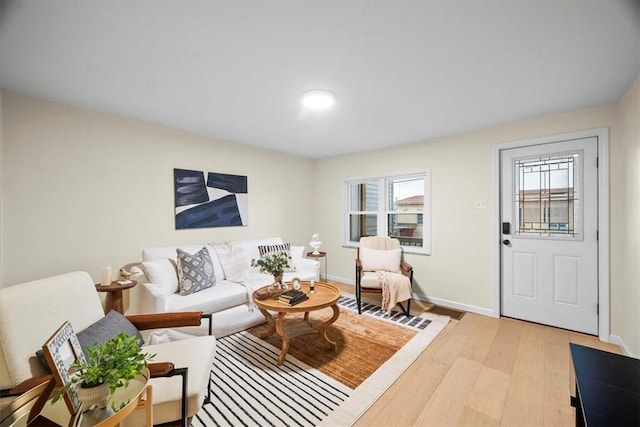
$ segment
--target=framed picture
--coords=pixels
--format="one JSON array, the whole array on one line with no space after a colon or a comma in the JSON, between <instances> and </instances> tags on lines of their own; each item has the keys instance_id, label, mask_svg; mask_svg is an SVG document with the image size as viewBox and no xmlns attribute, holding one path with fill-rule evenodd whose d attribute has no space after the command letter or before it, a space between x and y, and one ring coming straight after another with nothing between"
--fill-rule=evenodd
<instances>
[{"instance_id":1,"label":"framed picture","mask_svg":"<svg viewBox=\"0 0 640 427\"><path fill-rule=\"evenodd\" d=\"M291 282L292 288L295 290L301 290L302 286L302 284L301 280L297 277L296 277L291 280Z\"/></svg>"},{"instance_id":2,"label":"framed picture","mask_svg":"<svg viewBox=\"0 0 640 427\"><path fill-rule=\"evenodd\" d=\"M73 374L70 368L74 361L79 359L85 361L84 353L71 324L67 321L47 340L43 346L44 353L58 386L62 387L70 382ZM81 407L81 403L76 392L75 388L71 387L64 395L64 399L69 410L73 414L77 412Z\"/></svg>"}]
</instances>

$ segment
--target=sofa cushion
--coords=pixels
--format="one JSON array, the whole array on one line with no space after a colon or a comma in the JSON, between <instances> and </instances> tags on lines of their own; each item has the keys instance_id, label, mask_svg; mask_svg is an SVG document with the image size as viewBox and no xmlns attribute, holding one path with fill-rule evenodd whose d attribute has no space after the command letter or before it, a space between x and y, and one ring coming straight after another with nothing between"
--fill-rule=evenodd
<instances>
[{"instance_id":1,"label":"sofa cushion","mask_svg":"<svg viewBox=\"0 0 640 427\"><path fill-rule=\"evenodd\" d=\"M216 282L215 286L203 290L197 293L183 296L177 293L167 297L167 307L168 311L202 311L205 313L212 313L239 305L244 304L248 302L248 295L247 290L244 286L234 282L225 280Z\"/></svg>"},{"instance_id":2,"label":"sofa cushion","mask_svg":"<svg viewBox=\"0 0 640 427\"><path fill-rule=\"evenodd\" d=\"M263 245L259 245L258 248L260 257L276 254L284 252L287 256L289 260L287 267L283 270L286 272L292 272L296 271L295 267L294 267L292 262L291 247L290 243L281 243L283 244Z\"/></svg>"},{"instance_id":3,"label":"sofa cushion","mask_svg":"<svg viewBox=\"0 0 640 427\"><path fill-rule=\"evenodd\" d=\"M247 266L243 243L239 241L231 241L233 242L228 242L213 244L214 249L222 266L226 280L241 283L245 280L247 273Z\"/></svg>"},{"instance_id":4,"label":"sofa cushion","mask_svg":"<svg viewBox=\"0 0 640 427\"><path fill-rule=\"evenodd\" d=\"M387 271L399 273L400 271L401 257L401 249L385 250L377 250L365 247L361 247L359 250L359 257L364 271Z\"/></svg>"},{"instance_id":5,"label":"sofa cushion","mask_svg":"<svg viewBox=\"0 0 640 427\"><path fill-rule=\"evenodd\" d=\"M206 247L203 247L201 250L193 254L191 254L178 248L177 251L177 266L179 289L181 295L186 295L198 292L211 287L215 284L215 279L213 263Z\"/></svg>"},{"instance_id":6,"label":"sofa cushion","mask_svg":"<svg viewBox=\"0 0 640 427\"><path fill-rule=\"evenodd\" d=\"M178 277L176 267L172 259L166 258L161 258L153 261L144 261L142 264L146 275L150 282L159 286L162 290L164 294L172 294L177 292L179 287Z\"/></svg>"}]
</instances>

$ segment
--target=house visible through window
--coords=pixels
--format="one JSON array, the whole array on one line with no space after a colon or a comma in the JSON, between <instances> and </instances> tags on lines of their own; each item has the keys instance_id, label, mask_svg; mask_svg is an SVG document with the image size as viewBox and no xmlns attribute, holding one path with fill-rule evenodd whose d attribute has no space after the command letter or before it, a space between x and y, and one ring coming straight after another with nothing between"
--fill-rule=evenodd
<instances>
[{"instance_id":1,"label":"house visible through window","mask_svg":"<svg viewBox=\"0 0 640 427\"><path fill-rule=\"evenodd\" d=\"M429 171L409 174L348 179L344 181L346 198L345 203L345 228L344 233L346 245L350 246L357 245L361 237L379 235L393 237L399 239L406 252L425 253L430 253L430 229L429 212L430 207L429 182Z\"/></svg>"}]
</instances>

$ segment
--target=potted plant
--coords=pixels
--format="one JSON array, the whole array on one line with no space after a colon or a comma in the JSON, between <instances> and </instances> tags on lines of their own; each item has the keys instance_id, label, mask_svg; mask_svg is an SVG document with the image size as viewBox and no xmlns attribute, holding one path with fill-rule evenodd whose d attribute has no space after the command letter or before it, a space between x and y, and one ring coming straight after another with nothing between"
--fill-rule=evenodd
<instances>
[{"instance_id":1,"label":"potted plant","mask_svg":"<svg viewBox=\"0 0 640 427\"><path fill-rule=\"evenodd\" d=\"M83 411L96 406L101 409L106 408L108 399L118 387L127 387L132 379L144 372L150 360L154 358L156 354L143 353L138 342L138 338L122 332L119 335L106 341L101 345L95 345L88 348L88 361L77 359L70 368L73 373L70 382L56 391L53 399L53 403L59 400L69 388L75 387L79 397L83 404Z\"/></svg>"},{"instance_id":2,"label":"potted plant","mask_svg":"<svg viewBox=\"0 0 640 427\"><path fill-rule=\"evenodd\" d=\"M260 272L266 272L274 276L274 283L269 286L269 293L273 296L278 296L287 290L287 285L282 282L282 277L286 268L289 267L291 257L284 251L280 252L270 253L263 256L259 259L251 259L251 267L259 267Z\"/></svg>"}]
</instances>

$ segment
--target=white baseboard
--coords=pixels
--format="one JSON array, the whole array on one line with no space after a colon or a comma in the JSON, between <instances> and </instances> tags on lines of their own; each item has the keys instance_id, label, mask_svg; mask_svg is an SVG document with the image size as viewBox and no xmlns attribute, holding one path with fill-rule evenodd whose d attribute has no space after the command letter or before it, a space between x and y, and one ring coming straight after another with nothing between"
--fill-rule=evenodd
<instances>
[{"instance_id":1,"label":"white baseboard","mask_svg":"<svg viewBox=\"0 0 640 427\"><path fill-rule=\"evenodd\" d=\"M435 304L441 306L450 308L462 311L474 313L490 317L496 317L492 309L484 308L457 302L435 297L430 297L414 293L414 299Z\"/></svg>"},{"instance_id":2,"label":"white baseboard","mask_svg":"<svg viewBox=\"0 0 640 427\"><path fill-rule=\"evenodd\" d=\"M413 299L434 304L454 309L478 314L490 317L497 317L492 309L484 308L461 303L440 298L430 297L421 294L413 293ZM351 285L355 287L355 280L351 279L346 279L341 277L329 276L328 279Z\"/></svg>"},{"instance_id":3,"label":"white baseboard","mask_svg":"<svg viewBox=\"0 0 640 427\"><path fill-rule=\"evenodd\" d=\"M617 345L622 349L624 354L631 357L636 357L625 344L623 340L620 336L614 335L609 335L609 342L613 344Z\"/></svg>"}]
</instances>

